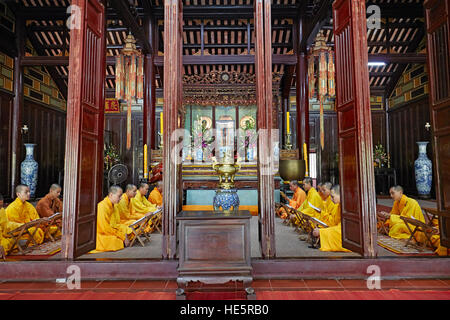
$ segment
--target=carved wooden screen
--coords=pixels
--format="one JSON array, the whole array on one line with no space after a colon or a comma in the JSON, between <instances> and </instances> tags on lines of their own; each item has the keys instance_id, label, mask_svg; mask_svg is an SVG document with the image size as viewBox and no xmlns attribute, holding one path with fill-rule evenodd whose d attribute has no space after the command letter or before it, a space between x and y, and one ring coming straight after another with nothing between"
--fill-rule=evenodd
<instances>
[{"instance_id":1,"label":"carved wooden screen","mask_svg":"<svg viewBox=\"0 0 450 320\"><path fill-rule=\"evenodd\" d=\"M72 259L85 253L95 248L96 234L96 221L97 203L102 200L103 160L104 101L105 57L105 9L99 0L74 0L71 4L76 7L73 13L70 47L69 84L67 115L66 153L65 168L64 195L64 221L62 247L63 256L67 259Z\"/></svg>"},{"instance_id":2,"label":"carved wooden screen","mask_svg":"<svg viewBox=\"0 0 450 320\"><path fill-rule=\"evenodd\" d=\"M438 209L445 213L440 219L440 230L441 244L450 248L450 56L450 43L449 39L450 19L450 0L431 0L425 2L426 18L427 23L428 57L428 61L430 80L430 109L433 132L434 161L436 176L436 192Z\"/></svg>"},{"instance_id":3,"label":"carved wooden screen","mask_svg":"<svg viewBox=\"0 0 450 320\"><path fill-rule=\"evenodd\" d=\"M370 257L375 256L376 233L376 209L373 166L372 157L372 136L369 89L365 0L338 0L333 3L333 15L336 59L336 87L337 91L336 108L338 116L339 164L341 191L342 239L343 247Z\"/></svg>"}]
</instances>

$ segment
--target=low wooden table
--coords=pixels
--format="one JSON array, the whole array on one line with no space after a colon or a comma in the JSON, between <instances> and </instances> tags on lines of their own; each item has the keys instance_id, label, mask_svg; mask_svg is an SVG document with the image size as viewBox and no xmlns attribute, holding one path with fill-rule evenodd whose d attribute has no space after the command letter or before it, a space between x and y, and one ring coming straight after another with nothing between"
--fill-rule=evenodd
<instances>
[{"instance_id":1,"label":"low wooden table","mask_svg":"<svg viewBox=\"0 0 450 320\"><path fill-rule=\"evenodd\" d=\"M244 210L226 214L221 211L182 211L176 218L179 225L178 233L179 239L179 254L177 299L185 299L185 292L188 282L198 281L207 284L221 284L231 281L243 281L245 290L247 294L247 299L255 299L254 289L250 287L253 280L252 273L250 246L250 220L252 216L249 211Z\"/></svg>"}]
</instances>

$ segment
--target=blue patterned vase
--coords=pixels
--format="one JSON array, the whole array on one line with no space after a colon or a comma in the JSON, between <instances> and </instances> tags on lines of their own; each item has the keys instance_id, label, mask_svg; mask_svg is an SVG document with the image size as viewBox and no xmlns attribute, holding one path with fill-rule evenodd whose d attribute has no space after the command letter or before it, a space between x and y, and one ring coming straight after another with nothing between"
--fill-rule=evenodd
<instances>
[{"instance_id":1,"label":"blue patterned vase","mask_svg":"<svg viewBox=\"0 0 450 320\"><path fill-rule=\"evenodd\" d=\"M232 207L233 209L231 210L235 211L239 210L239 205L240 203L239 198L237 194L237 189L217 189L216 191L216 195L214 196L213 203L214 210L220 210L221 207L223 211L230 211Z\"/></svg>"},{"instance_id":2,"label":"blue patterned vase","mask_svg":"<svg viewBox=\"0 0 450 320\"><path fill-rule=\"evenodd\" d=\"M38 176L38 163L34 160L33 155L36 144L24 144L26 149L26 155L25 159L21 164L21 184L27 185L30 189L30 197L34 198L35 193L37 184Z\"/></svg>"},{"instance_id":3,"label":"blue patterned vase","mask_svg":"<svg viewBox=\"0 0 450 320\"><path fill-rule=\"evenodd\" d=\"M415 169L415 173L416 185L418 192L419 196L426 198L430 197L430 192L432 184L432 162L427 156L426 150L428 142L417 142L419 149L419 155L414 164Z\"/></svg>"}]
</instances>

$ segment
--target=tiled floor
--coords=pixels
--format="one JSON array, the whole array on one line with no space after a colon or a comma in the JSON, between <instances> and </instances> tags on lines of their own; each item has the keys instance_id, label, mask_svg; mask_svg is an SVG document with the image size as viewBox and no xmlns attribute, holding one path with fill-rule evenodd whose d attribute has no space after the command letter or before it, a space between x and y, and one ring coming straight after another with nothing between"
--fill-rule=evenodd
<instances>
[{"instance_id":1,"label":"tiled floor","mask_svg":"<svg viewBox=\"0 0 450 320\"><path fill-rule=\"evenodd\" d=\"M333 280L335 279L326 280L292 279L288 280L269 279L265 280L254 280L252 286L256 292L261 291L311 291L320 290L343 291L359 291L368 290L365 280ZM168 280L170 281L82 281L80 290L84 290L98 292L132 292L141 291L164 292L173 292L177 287L176 281ZM381 290L389 290L393 289L402 290L431 290L450 291L450 279L405 279L401 280L381 280ZM0 282L0 293L19 292L61 292L68 291L66 284L62 283L48 282ZM230 291L242 289L242 283L234 283L230 282L223 285L206 285L198 283L193 283L189 284L188 288L193 290L200 289L210 291Z\"/></svg>"}]
</instances>

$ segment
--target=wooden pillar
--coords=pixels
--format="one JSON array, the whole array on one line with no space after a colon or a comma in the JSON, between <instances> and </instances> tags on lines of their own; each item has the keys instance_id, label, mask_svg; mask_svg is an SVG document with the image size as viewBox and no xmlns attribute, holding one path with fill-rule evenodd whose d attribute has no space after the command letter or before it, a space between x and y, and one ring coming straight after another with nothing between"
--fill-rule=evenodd
<instances>
[{"instance_id":1,"label":"wooden pillar","mask_svg":"<svg viewBox=\"0 0 450 320\"><path fill-rule=\"evenodd\" d=\"M25 52L25 42L26 38L25 27L25 21L21 15L16 15L16 47L17 55L14 61L14 67L13 84L14 94L12 114L11 143L11 169L10 191L10 195L13 200L15 197L15 188L20 182L20 165L21 159L20 159L22 144L21 133L22 117L24 101L23 76L23 67L21 62Z\"/></svg>"},{"instance_id":2,"label":"wooden pillar","mask_svg":"<svg viewBox=\"0 0 450 320\"><path fill-rule=\"evenodd\" d=\"M294 35L296 35L296 44L297 42L296 51L297 56L296 75L296 102L297 120L296 124L297 138L297 145L302 159L307 160L309 159L304 159L303 144L307 143L307 150L309 151L309 108L308 76L307 78L308 66L306 47L301 46L303 36L304 24L304 18L302 15L297 22Z\"/></svg>"},{"instance_id":3,"label":"wooden pillar","mask_svg":"<svg viewBox=\"0 0 450 320\"><path fill-rule=\"evenodd\" d=\"M70 46L67 115L63 211L62 257L71 260L95 248L96 240L96 222L97 205L102 199L103 165L103 145L106 55L106 47L105 6L98 0L73 0L71 5L76 5L79 9L80 16L73 19L80 19L79 28L72 28L70 36Z\"/></svg>"},{"instance_id":4,"label":"wooden pillar","mask_svg":"<svg viewBox=\"0 0 450 320\"><path fill-rule=\"evenodd\" d=\"M333 4L333 16L336 59L336 106L338 122L339 162L341 193L342 241L344 247L368 257L376 257L376 204L374 180L372 135L368 65L366 9L365 0L336 0Z\"/></svg>"},{"instance_id":5,"label":"wooden pillar","mask_svg":"<svg viewBox=\"0 0 450 320\"><path fill-rule=\"evenodd\" d=\"M256 90L257 102L258 136L258 199L261 247L262 256L265 258L275 257L275 253L274 202L274 159L272 145L273 110L272 81L272 59L271 36L271 0L254 0L254 7L255 33L256 36L255 55Z\"/></svg>"},{"instance_id":6,"label":"wooden pillar","mask_svg":"<svg viewBox=\"0 0 450 320\"><path fill-rule=\"evenodd\" d=\"M450 154L450 46L450 0L427 0L424 4L426 15L428 68L430 83L430 89L429 100L432 129L432 139L434 159L436 195L438 209L442 214L439 219L440 239L441 245L450 248Z\"/></svg>"},{"instance_id":7,"label":"wooden pillar","mask_svg":"<svg viewBox=\"0 0 450 320\"><path fill-rule=\"evenodd\" d=\"M144 88L143 111L143 145L147 144L149 150L151 149L155 149L155 136L156 132L155 123L155 112L156 96L155 75L154 56L157 55L157 48L154 47L155 31L155 25L153 19L147 18L144 23L147 37L152 45L153 51L152 53L148 53L145 57L144 64Z\"/></svg>"},{"instance_id":8,"label":"wooden pillar","mask_svg":"<svg viewBox=\"0 0 450 320\"><path fill-rule=\"evenodd\" d=\"M176 224L175 217L181 205L178 191L182 186L179 178L181 166L178 155L180 147L177 139L172 139L172 135L178 126L178 111L182 106L182 26L183 22L182 13L182 0L165 0L164 6L164 78L163 135L163 175L164 187L162 229L163 238L162 243L162 256L166 259L174 259L176 256Z\"/></svg>"}]
</instances>

